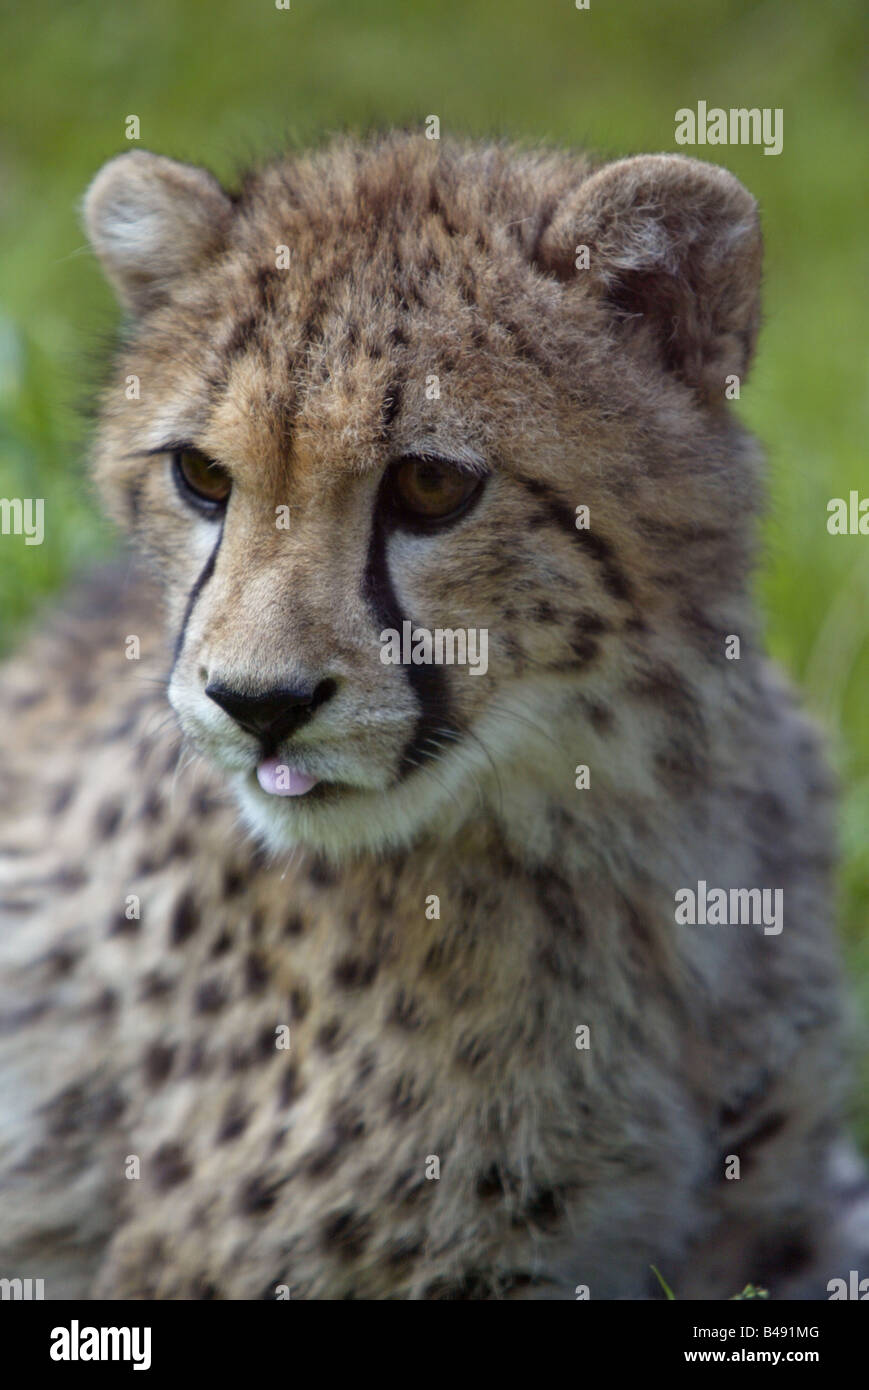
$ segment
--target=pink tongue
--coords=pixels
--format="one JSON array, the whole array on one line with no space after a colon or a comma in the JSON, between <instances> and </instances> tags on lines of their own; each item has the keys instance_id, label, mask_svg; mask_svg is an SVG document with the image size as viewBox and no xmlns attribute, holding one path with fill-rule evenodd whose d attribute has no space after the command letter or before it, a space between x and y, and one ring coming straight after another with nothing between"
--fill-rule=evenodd
<instances>
[{"instance_id":1,"label":"pink tongue","mask_svg":"<svg viewBox=\"0 0 869 1390\"><path fill-rule=\"evenodd\" d=\"M305 794L317 784L318 778L293 769L277 758L270 758L261 762L257 768L257 776L260 786L266 793L279 796L300 796Z\"/></svg>"}]
</instances>

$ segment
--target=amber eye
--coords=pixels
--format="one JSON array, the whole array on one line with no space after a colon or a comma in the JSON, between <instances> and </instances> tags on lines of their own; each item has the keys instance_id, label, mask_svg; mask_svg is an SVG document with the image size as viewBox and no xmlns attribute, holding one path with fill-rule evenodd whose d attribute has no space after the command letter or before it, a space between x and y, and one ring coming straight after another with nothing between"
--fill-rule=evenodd
<instances>
[{"instance_id":1,"label":"amber eye","mask_svg":"<svg viewBox=\"0 0 869 1390\"><path fill-rule=\"evenodd\" d=\"M231 479L223 468L195 449L189 449L173 454L173 473L177 487L185 499L210 512L223 508L231 489Z\"/></svg>"},{"instance_id":2,"label":"amber eye","mask_svg":"<svg viewBox=\"0 0 869 1390\"><path fill-rule=\"evenodd\" d=\"M462 469L456 465L431 458L409 457L395 464L391 471L391 498L394 509L402 519L424 525L445 522L461 514L481 489L484 479Z\"/></svg>"}]
</instances>

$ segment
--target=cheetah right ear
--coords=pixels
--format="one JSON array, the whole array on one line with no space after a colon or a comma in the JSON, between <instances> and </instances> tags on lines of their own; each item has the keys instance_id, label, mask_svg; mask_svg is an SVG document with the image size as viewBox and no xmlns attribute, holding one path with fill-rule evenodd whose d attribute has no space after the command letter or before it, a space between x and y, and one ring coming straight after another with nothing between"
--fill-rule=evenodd
<instances>
[{"instance_id":1,"label":"cheetah right ear","mask_svg":"<svg viewBox=\"0 0 869 1390\"><path fill-rule=\"evenodd\" d=\"M574 286L585 286L606 305L620 340L666 371L675 373L711 400L723 402L726 379L731 373L743 378L752 356L758 325L762 246L756 202L734 176L721 167L676 155L647 155L616 161L591 174L556 210L540 237L535 260L541 269ZM579 271L574 258L582 243L589 251L588 271Z\"/></svg>"},{"instance_id":2,"label":"cheetah right ear","mask_svg":"<svg viewBox=\"0 0 869 1390\"><path fill-rule=\"evenodd\" d=\"M197 269L223 245L232 209L231 201L212 175L202 169L136 149L112 159L98 172L84 197L83 214L86 233L124 307L138 317L164 300L177 279Z\"/></svg>"}]
</instances>

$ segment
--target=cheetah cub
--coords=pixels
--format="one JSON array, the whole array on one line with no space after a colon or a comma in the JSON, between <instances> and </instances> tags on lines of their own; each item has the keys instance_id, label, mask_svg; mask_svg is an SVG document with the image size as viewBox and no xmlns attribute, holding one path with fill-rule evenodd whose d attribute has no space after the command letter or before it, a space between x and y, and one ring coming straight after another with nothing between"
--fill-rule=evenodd
<instances>
[{"instance_id":1,"label":"cheetah cub","mask_svg":"<svg viewBox=\"0 0 869 1390\"><path fill-rule=\"evenodd\" d=\"M137 557L93 579L2 674L2 1068L0 1074L0 1273L44 1278L47 1298L652 1298L655 1264L680 1297L727 1298L753 1280L780 1296L817 1296L857 1258L840 1142L845 1049L839 971L830 922L832 789L813 733L764 659L750 596L760 457L727 402L748 369L757 331L761 244L755 202L725 170L680 157L648 156L595 166L578 156L391 136L274 163L230 195L205 171L137 150L103 167L85 197L86 230L127 317L93 448L96 483Z\"/></svg>"}]
</instances>

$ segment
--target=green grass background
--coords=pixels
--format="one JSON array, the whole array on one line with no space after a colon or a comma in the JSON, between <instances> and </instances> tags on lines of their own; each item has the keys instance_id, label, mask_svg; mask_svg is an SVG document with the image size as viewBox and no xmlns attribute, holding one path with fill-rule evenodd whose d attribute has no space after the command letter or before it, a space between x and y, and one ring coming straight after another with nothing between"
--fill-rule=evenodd
<instances>
[{"instance_id":1,"label":"green grass background","mask_svg":"<svg viewBox=\"0 0 869 1390\"><path fill-rule=\"evenodd\" d=\"M4 73L0 101L0 495L46 498L46 544L28 548L20 538L0 538L0 645L7 646L43 600L112 541L88 497L82 466L86 431L79 411L92 389L116 313L78 224L77 204L88 181L104 159L125 148L125 117L141 118L141 146L206 164L230 181L247 162L340 127L417 122L434 112L444 130L578 144L604 154L673 150L674 111L703 99L710 105L782 107L785 149L777 158L751 147L706 147L696 153L725 162L760 199L767 247L764 327L756 366L738 407L769 449L771 505L759 591L772 648L825 724L843 783L841 921L851 971L869 1019L869 537L830 537L825 529L827 501L856 487L869 496L865 282L867 269L867 9L857 0L593 0L587 12L567 0L297 0L282 12L269 0L145 0L126 5L80 0L13 7L5 0L0 16ZM869 1142L869 1072L865 1070L859 1119Z\"/></svg>"}]
</instances>

